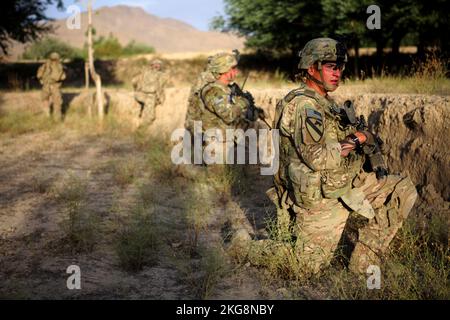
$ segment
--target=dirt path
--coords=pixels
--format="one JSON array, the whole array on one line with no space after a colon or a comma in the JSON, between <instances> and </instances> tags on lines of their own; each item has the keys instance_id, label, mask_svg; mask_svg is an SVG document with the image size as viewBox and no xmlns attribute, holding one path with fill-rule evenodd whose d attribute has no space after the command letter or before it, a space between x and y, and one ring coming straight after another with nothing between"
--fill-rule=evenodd
<instances>
[{"instance_id":1,"label":"dirt path","mask_svg":"<svg viewBox=\"0 0 450 320\"><path fill-rule=\"evenodd\" d=\"M49 131L24 134L12 138L4 137L0 140L0 251L0 296L7 298L30 298L34 299L61 298L179 299L200 298L254 299L269 295L246 268L235 270L227 267L226 273L220 273L221 279L215 278L217 274L208 271L205 261L209 256L208 249L218 249L222 259L226 259L223 249L221 231L226 213L222 206L213 207L206 227L200 234L197 252L193 255L186 252L191 251L186 221L186 199L183 195L189 192L189 181L175 175L180 182L172 184L155 179L155 172L144 170L147 150L136 145L132 136L112 137L103 133L87 132L58 127ZM152 199L156 222L161 229L161 243L157 256L157 261L137 272L125 272L120 266L114 244L116 234L123 219L130 215L139 198L139 189L143 184L150 193L154 187L158 195ZM100 233L92 251L87 253L73 253L62 240L65 235L61 225L67 217L67 204L58 200L57 193L74 177L86 182L85 209L99 217ZM132 182L119 186L113 170L114 164L126 163L133 160L135 177ZM82 290L68 290L66 286L67 277L66 268L73 264L80 266L82 274ZM214 278L206 288L201 283L212 280L206 277ZM169 123L170 116L158 121Z\"/></svg>"}]
</instances>

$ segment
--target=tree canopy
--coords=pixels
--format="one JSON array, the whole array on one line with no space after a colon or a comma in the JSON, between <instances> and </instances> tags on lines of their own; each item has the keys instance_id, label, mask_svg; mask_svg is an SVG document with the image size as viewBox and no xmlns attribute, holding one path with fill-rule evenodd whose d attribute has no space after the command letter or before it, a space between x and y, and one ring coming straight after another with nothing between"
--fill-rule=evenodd
<instances>
[{"instance_id":1,"label":"tree canopy","mask_svg":"<svg viewBox=\"0 0 450 320\"><path fill-rule=\"evenodd\" d=\"M63 0L7 0L2 2L2 10L0 10L0 48L3 53L7 53L10 41L15 40L23 43L37 39L42 34L51 30L51 27L45 22L51 20L51 19L44 14L47 7L55 3L57 4L58 8L63 8Z\"/></svg>"},{"instance_id":2,"label":"tree canopy","mask_svg":"<svg viewBox=\"0 0 450 320\"><path fill-rule=\"evenodd\" d=\"M356 48L360 45L376 45L379 54L386 47L391 47L393 52L397 52L402 40L418 46L419 51L426 46L436 46L447 53L449 42L449 24L444 6L446 0L401 0L397 1L379 0L375 3L371 0L229 0L225 0L225 15L214 18L211 24L212 28L227 31L234 31L247 37L247 46L254 48L266 50L289 50L296 52L310 39L321 36L346 38L348 43ZM367 7L372 4L377 4L381 10L381 30L369 30L366 26L366 22L370 14L366 13Z\"/></svg>"}]
</instances>

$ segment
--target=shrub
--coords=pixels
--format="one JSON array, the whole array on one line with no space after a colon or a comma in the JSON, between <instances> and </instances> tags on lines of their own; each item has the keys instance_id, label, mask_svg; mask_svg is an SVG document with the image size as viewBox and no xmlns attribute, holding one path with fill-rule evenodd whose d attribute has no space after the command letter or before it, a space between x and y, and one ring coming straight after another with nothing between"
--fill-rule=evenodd
<instances>
[{"instance_id":1,"label":"shrub","mask_svg":"<svg viewBox=\"0 0 450 320\"><path fill-rule=\"evenodd\" d=\"M88 252L92 250L95 244L99 230L99 217L87 207L87 201L88 175L84 178L77 176L74 172L69 172L67 177L61 184L54 186L54 193L57 200L65 206L65 216L61 223L61 227L65 235L63 242L70 246L72 252Z\"/></svg>"},{"instance_id":2,"label":"shrub","mask_svg":"<svg viewBox=\"0 0 450 320\"><path fill-rule=\"evenodd\" d=\"M137 43L133 40L128 43L123 49L122 54L126 55L147 54L154 53L155 49L152 47L144 44L138 43Z\"/></svg>"},{"instance_id":3,"label":"shrub","mask_svg":"<svg viewBox=\"0 0 450 320\"><path fill-rule=\"evenodd\" d=\"M70 59L79 58L82 56L82 51L78 49L73 47L66 43L57 39L48 37L36 42L35 42L23 53L22 58L25 59L31 59L36 60L48 58L49 54L52 52L58 52L62 58L66 58Z\"/></svg>"},{"instance_id":4,"label":"shrub","mask_svg":"<svg viewBox=\"0 0 450 320\"><path fill-rule=\"evenodd\" d=\"M106 37L101 36L93 42L94 49L96 58L118 58L124 56L128 56L138 54L150 53L154 53L156 51L153 47L133 41L131 41L124 47L120 44L119 40L113 35L111 34ZM83 56L87 57L87 45L85 44L83 51Z\"/></svg>"},{"instance_id":5,"label":"shrub","mask_svg":"<svg viewBox=\"0 0 450 320\"><path fill-rule=\"evenodd\" d=\"M120 265L124 270L134 272L142 270L144 266L153 264L157 262L157 254L160 240L160 236L152 212L147 209L143 206L137 205L133 210L128 220L118 233L116 244L116 252L118 256Z\"/></svg>"},{"instance_id":6,"label":"shrub","mask_svg":"<svg viewBox=\"0 0 450 320\"><path fill-rule=\"evenodd\" d=\"M102 36L95 40L94 39L93 45L95 53L95 58L117 58L121 56L123 49L120 43L117 38L110 34L107 38Z\"/></svg>"}]
</instances>

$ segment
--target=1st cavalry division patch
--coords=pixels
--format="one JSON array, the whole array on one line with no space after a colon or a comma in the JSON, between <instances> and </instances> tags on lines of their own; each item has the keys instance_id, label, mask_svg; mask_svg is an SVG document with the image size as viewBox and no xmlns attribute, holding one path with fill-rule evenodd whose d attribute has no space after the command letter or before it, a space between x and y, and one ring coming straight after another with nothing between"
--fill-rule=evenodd
<instances>
[{"instance_id":1,"label":"1st cavalry division patch","mask_svg":"<svg viewBox=\"0 0 450 320\"><path fill-rule=\"evenodd\" d=\"M307 108L306 111L306 120L305 122L307 130L311 137L315 142L319 142L323 135L324 129L322 117L321 113L315 110Z\"/></svg>"}]
</instances>

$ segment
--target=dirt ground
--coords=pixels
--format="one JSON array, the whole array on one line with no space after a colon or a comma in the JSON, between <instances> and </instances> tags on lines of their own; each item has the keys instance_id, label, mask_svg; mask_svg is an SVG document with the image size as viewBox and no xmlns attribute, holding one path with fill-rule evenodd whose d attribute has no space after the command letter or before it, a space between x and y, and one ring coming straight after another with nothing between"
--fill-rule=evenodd
<instances>
[{"instance_id":1,"label":"dirt ground","mask_svg":"<svg viewBox=\"0 0 450 320\"><path fill-rule=\"evenodd\" d=\"M292 297L282 284L265 283L255 270L247 265L232 270L209 272L201 264L209 255L200 250L194 254L186 253L192 239L186 229L186 206L194 173L181 169L170 176L173 181L165 181L154 167L146 167L148 149L154 147L150 144L139 145L133 135L137 107L129 91L119 90L107 90L110 107L109 111L131 127L130 134L109 134L106 130L72 124L68 114L66 122L51 130L42 130L14 136L3 135L0 139L0 298L57 299L80 298L145 299L186 299L197 298L220 299L282 299ZM430 214L436 209L443 211L450 217L449 154L446 138L450 136L449 96L375 95L363 95L343 90L334 95L339 102L352 97L360 113L364 114L389 147L387 158L391 171L410 175L417 187L421 196L413 214ZM231 222L243 221L258 234L264 234L264 218L274 213L274 208L263 192L271 185L271 177L258 175L257 168L245 168L246 176L251 182L231 193L231 197L213 204L207 223L200 232L198 247L208 250L214 248L225 261L223 228ZM156 222L162 229L161 243L155 263L145 266L140 272L128 272L121 269L113 241L123 222L123 218L137 202L140 184L159 193L152 198ZM93 250L87 253L73 253L62 240L64 236L61 225L67 216L67 206L55 196L55 190L75 176L86 181L86 209L99 217L100 230ZM189 87L166 89L166 104L157 108L157 120L145 134L167 140L172 131L183 126ZM38 92L25 93L5 93L1 95L0 112L25 110L41 115ZM287 90L254 90L256 102L268 111L272 118L275 104ZM119 183L112 169L116 163L134 163L133 183ZM68 290L66 268L73 264L81 266L82 290ZM65 99L70 105L70 113L82 112L88 95L67 91ZM304 298L327 298L321 293L306 287L303 293L296 293ZM206 185L205 190L214 199L220 199L216 189ZM194 286L197 281L207 286Z\"/></svg>"},{"instance_id":2,"label":"dirt ground","mask_svg":"<svg viewBox=\"0 0 450 320\"><path fill-rule=\"evenodd\" d=\"M186 229L186 212L184 192L188 192L190 181L178 176L180 189L169 183L164 183L153 177L157 173L150 170L138 171L145 160L146 149L136 145L131 134L127 136L112 136L101 131L91 132L81 128L70 128L70 113L65 122L54 130L29 133L11 137L3 136L0 142L0 228L0 297L8 298L46 299L50 298L175 299L207 298L214 299L257 299L279 297L276 291L265 289L247 268L229 272L218 281L214 280L214 292L193 283L204 281L204 270L199 266L203 258L201 254L185 255L191 240ZM170 234L164 236L158 254L157 262L138 272L125 272L120 266L114 246L114 234L119 228L121 214L125 215L137 201L138 186L143 184L150 189L157 190L158 196L154 200L157 223ZM64 236L61 225L67 217L67 207L55 195L53 188L64 185L74 176L87 182L87 196L85 209L100 217L101 236L97 240L93 250L88 253L73 253L62 240ZM227 214L244 217L243 209L249 208L250 212L263 212L268 203L258 196L260 202L239 206L237 202L215 205L209 215L209 221L201 233L198 246L206 250L211 247L223 249L219 243L223 242L222 229L229 219ZM166 105L158 108L156 121L145 135L162 137L183 123L187 90L180 92L168 90ZM41 114L37 92L24 96L19 93L3 95L2 111L12 108L17 111L25 110ZM111 169L111 163L123 163L130 161L136 163L134 183L118 186ZM82 290L68 290L66 284L67 277L66 268L70 265L80 265L82 278ZM127 92L110 92L113 97L112 105L133 105L134 101ZM122 119L130 123L132 132L137 108L131 111L118 108L113 111ZM268 185L271 181L265 177L261 183ZM70 100L76 95L69 93L65 98ZM169 110L163 108L168 105L175 106ZM72 102L76 109L76 98Z\"/></svg>"}]
</instances>

